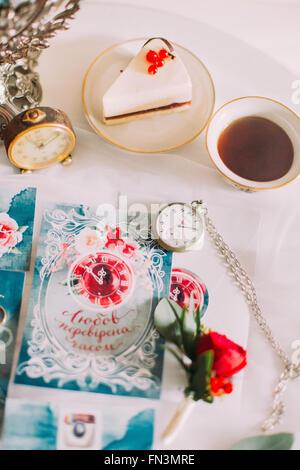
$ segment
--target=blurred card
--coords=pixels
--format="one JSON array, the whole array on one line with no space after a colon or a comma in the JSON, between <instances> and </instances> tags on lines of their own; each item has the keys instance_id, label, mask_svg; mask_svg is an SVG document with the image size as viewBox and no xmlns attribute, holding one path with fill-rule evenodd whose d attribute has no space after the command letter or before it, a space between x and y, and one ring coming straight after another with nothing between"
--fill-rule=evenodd
<instances>
[{"instance_id":1,"label":"blurred card","mask_svg":"<svg viewBox=\"0 0 300 470\"><path fill-rule=\"evenodd\" d=\"M25 274L20 272L0 271L0 307L1 321L4 313L5 317L4 322L0 324L0 426L2 421L3 413L11 369L15 343L21 303L22 297Z\"/></svg>"},{"instance_id":2,"label":"blurred card","mask_svg":"<svg viewBox=\"0 0 300 470\"><path fill-rule=\"evenodd\" d=\"M15 187L7 186L2 186L0 190L0 269L4 269L16 271L25 271L29 270L31 253L35 208L36 192L36 188L25 188L17 191Z\"/></svg>"},{"instance_id":3,"label":"blurred card","mask_svg":"<svg viewBox=\"0 0 300 470\"><path fill-rule=\"evenodd\" d=\"M4 449L9 450L132 450L150 450L153 442L154 418L154 409L145 407L145 405L126 406L117 406L109 407L100 405L95 408L80 405L72 405L72 409L56 402L48 402L28 401L20 399L8 399L6 408L4 434Z\"/></svg>"}]
</instances>

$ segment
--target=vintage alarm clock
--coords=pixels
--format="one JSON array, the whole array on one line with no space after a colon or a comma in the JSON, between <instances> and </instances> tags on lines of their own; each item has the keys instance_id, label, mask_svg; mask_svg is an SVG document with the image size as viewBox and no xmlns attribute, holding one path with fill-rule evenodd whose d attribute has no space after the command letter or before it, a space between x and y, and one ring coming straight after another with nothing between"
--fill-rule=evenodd
<instances>
[{"instance_id":1,"label":"vintage alarm clock","mask_svg":"<svg viewBox=\"0 0 300 470\"><path fill-rule=\"evenodd\" d=\"M12 164L20 168L23 173L29 173L35 170L46 168L56 163L60 162L65 165L69 165L72 161L71 153L75 145L75 134L68 116L62 111L48 107L36 107L23 112L17 115L10 120L3 131L3 139L8 157Z\"/></svg>"},{"instance_id":2,"label":"vintage alarm clock","mask_svg":"<svg viewBox=\"0 0 300 470\"><path fill-rule=\"evenodd\" d=\"M204 218L201 209L201 203L196 202L191 204L177 202L171 203L163 207L159 212L156 219L154 230L158 243L164 248L170 251L178 252L182 252L202 249L204 238Z\"/></svg>"}]
</instances>

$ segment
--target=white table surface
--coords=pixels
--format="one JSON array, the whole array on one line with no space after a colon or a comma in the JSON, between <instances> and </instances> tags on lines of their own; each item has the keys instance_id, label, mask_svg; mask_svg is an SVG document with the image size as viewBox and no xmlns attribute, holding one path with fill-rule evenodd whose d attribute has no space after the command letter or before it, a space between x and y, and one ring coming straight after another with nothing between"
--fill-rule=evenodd
<instances>
[{"instance_id":1,"label":"white table surface","mask_svg":"<svg viewBox=\"0 0 300 470\"><path fill-rule=\"evenodd\" d=\"M132 5L157 9L177 14L214 26L220 30L229 33L266 53L288 68L296 74L296 78L300 78L299 44L300 40L299 20L300 16L300 0L188 0L184 1L176 0L118 0L119 5Z\"/></svg>"},{"instance_id":2,"label":"white table surface","mask_svg":"<svg viewBox=\"0 0 300 470\"><path fill-rule=\"evenodd\" d=\"M130 200L138 197L145 187L145 194L153 184L153 178L157 183L163 182L164 188L158 191L156 202L162 198L176 199L182 171L186 171L187 179L182 188L182 199L195 198L199 181L206 198L216 208L217 222L228 241L240 253L244 264L255 279L261 305L274 331L287 351L292 354L291 343L300 338L300 318L299 314L300 296L299 284L300 280L300 232L299 204L300 180L282 189L266 193L250 195L234 190L222 180L211 166L204 152L197 161L197 141L184 149L158 160L137 159L136 155L116 151L116 159L113 163L109 158L110 147L97 136L89 132L89 128L83 117L79 95L71 102L71 94L60 89L64 71L57 70L55 75L52 68L55 53L62 67L75 62L84 61L81 49L72 48L72 41L81 31L86 33L87 25L83 22L87 17L88 5L103 2L86 0L77 23L64 37L55 40L51 49L41 58L40 70L44 86L44 104L55 105L59 101L70 115L76 127L80 129L77 154L86 152L89 166L85 167L83 162L72 169L73 180L67 176L63 184L66 169L52 169L29 178L28 182L37 184L44 193L43 198L49 197L64 201L81 202L81 198L89 201L91 196L80 182L88 179L94 195L98 185L96 176L97 160L88 157L99 143L103 156L103 175L114 174L112 183L102 181L98 194L102 202L115 200L116 189L128 192ZM279 98L299 113L300 106L291 101L292 81L300 78L299 47L300 34L299 29L300 1L284 2L236 0L185 1L171 0L137 0L119 0L120 5L128 4L156 8L210 25L243 41L265 53L289 69L289 73L279 66L278 73L288 83L270 84L270 95L279 94ZM226 305L233 337L243 341L248 335L248 350L249 364L244 374L241 409L239 399L233 408L217 405L217 412L198 412L190 418L185 429L174 443L173 448L225 449L241 438L260 433L259 426L270 408L273 387L282 368L252 320L248 331L248 321L236 294L231 292L234 309L240 309L241 317L230 317L230 306ZM291 384L286 395L287 411L283 424L277 427L276 431L298 432L300 427L299 381ZM20 177L5 163L5 157L1 153L0 170L6 181L20 181ZM176 405L172 404L169 411L165 410L160 422L167 420ZM131 9L124 16L123 21L133 21ZM221 89L218 98L220 104L228 95ZM23 309L23 322L28 299L27 288ZM23 396L12 387L10 396ZM62 60L65 51L58 48L65 44L66 48L65 65ZM69 89L76 88L77 84L75 76L74 83L69 83ZM217 314L215 319L211 315L212 325L219 323ZM118 165L125 173L123 179L118 173ZM53 195L53 186L57 182L57 193ZM263 89L267 95L268 83L264 83ZM219 213L222 206L227 207L223 215ZM296 440L295 448L300 448L300 441ZM188 22L183 19L183 28L188 26ZM172 159L174 167L168 175ZM226 219L226 211L231 211L230 217ZM113 31L111 37L118 37L117 32ZM189 31L181 31L182 35L187 35ZM216 77L216 83L220 84L220 78ZM33 246L36 250L37 236ZM235 90L230 90L229 95L233 95ZM236 217L236 225L231 221Z\"/></svg>"}]
</instances>

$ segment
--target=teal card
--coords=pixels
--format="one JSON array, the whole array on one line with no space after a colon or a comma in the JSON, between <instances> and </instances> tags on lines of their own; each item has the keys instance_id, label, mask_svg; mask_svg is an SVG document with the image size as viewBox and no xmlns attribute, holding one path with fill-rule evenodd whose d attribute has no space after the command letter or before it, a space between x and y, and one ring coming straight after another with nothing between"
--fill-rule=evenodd
<instances>
[{"instance_id":1,"label":"teal card","mask_svg":"<svg viewBox=\"0 0 300 470\"><path fill-rule=\"evenodd\" d=\"M153 325L153 314L158 301L169 294L172 254L160 248L151 237L151 232L142 234L134 224L121 223L116 226L108 215L102 214L99 208L84 206L50 205L44 213L32 287L31 299L15 379L17 384L110 394L155 398L160 397L163 360L163 342Z\"/></svg>"}]
</instances>

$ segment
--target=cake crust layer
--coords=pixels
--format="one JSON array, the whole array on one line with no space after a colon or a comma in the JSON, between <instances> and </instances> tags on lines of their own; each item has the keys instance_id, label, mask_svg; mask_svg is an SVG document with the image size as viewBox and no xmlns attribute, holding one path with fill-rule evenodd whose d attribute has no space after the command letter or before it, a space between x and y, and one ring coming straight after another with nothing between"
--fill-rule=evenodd
<instances>
[{"instance_id":1,"label":"cake crust layer","mask_svg":"<svg viewBox=\"0 0 300 470\"><path fill-rule=\"evenodd\" d=\"M105 123L110 125L117 124L121 122L126 122L143 117L147 117L151 115L158 114L167 114L172 112L184 110L190 107L191 101L181 103L173 103L169 105L153 108L147 110L137 111L132 113L128 113L121 115L106 117L104 116Z\"/></svg>"}]
</instances>

